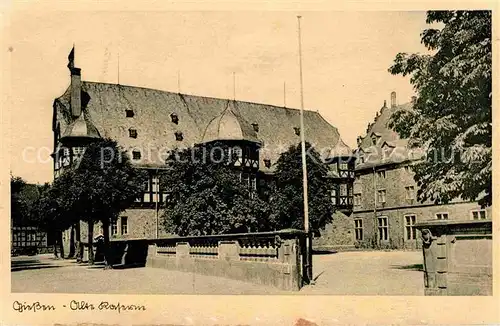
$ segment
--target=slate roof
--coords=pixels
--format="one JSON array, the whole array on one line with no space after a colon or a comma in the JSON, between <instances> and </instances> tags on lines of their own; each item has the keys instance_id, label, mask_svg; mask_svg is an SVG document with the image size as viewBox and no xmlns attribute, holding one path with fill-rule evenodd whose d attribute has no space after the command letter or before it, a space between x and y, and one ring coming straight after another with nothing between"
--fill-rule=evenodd
<instances>
[{"instance_id":1,"label":"slate roof","mask_svg":"<svg viewBox=\"0 0 500 326\"><path fill-rule=\"evenodd\" d=\"M364 156L364 163L359 157L356 161L356 170L361 170L391 164L401 163L421 159L423 155L423 150L416 148L409 148L408 143L408 139L401 139L396 131L392 130L389 126L389 122L392 115L399 110L411 110L411 102L393 107L382 107L374 122L370 125L365 136L362 138L357 150L357 155ZM377 138L377 143L373 146L372 137Z\"/></svg>"},{"instance_id":2,"label":"slate roof","mask_svg":"<svg viewBox=\"0 0 500 326\"><path fill-rule=\"evenodd\" d=\"M81 137L96 138L100 138L99 132L95 126L87 119L85 114L82 114L75 120L69 124L62 135L62 137L67 138L77 138Z\"/></svg>"},{"instance_id":3,"label":"slate roof","mask_svg":"<svg viewBox=\"0 0 500 326\"><path fill-rule=\"evenodd\" d=\"M163 165L166 154L170 149L188 147L201 142L214 127L209 126L215 119L223 117L223 112L228 111L236 117L244 135L254 137L261 143L260 168L265 171L273 171L264 167L263 160L270 159L273 166L281 153L287 150L289 146L300 142L300 136L295 133L295 128L300 126L300 110L256 103L183 94L139 87L94 82L82 81L82 92L88 100L81 108L86 120L96 127L100 136L114 139L125 149L129 151L136 149L142 151L142 159L134 164L146 167L158 167ZM338 130L324 119L317 111L304 110L304 120L306 140L313 144L325 159L334 156L336 152L352 152L341 139ZM65 93L54 101L54 110L53 131L60 124L59 129L64 131L73 120L70 109L70 88ZM138 138L129 138L129 129L136 129ZM178 123L173 123L171 117L172 112L178 116ZM132 118L126 116L126 110L133 110L134 114ZM182 133L182 140L176 140L175 132ZM259 131L255 132L251 124L258 124Z\"/></svg>"}]
</instances>

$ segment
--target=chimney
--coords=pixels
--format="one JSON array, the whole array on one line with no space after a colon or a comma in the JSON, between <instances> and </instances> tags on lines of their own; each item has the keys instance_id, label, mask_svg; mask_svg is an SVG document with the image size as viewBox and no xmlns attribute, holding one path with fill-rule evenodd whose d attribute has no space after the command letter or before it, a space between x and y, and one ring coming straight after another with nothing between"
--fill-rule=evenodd
<instances>
[{"instance_id":1,"label":"chimney","mask_svg":"<svg viewBox=\"0 0 500 326\"><path fill-rule=\"evenodd\" d=\"M392 91L394 92L391 92L391 106L392 108L396 107L397 103L396 105L396 92Z\"/></svg>"},{"instance_id":2,"label":"chimney","mask_svg":"<svg viewBox=\"0 0 500 326\"><path fill-rule=\"evenodd\" d=\"M70 103L72 115L75 119L81 115L81 69L74 66L74 47L73 47L68 58L69 63L68 64L68 68L71 74L71 83L70 87L71 93L71 98Z\"/></svg>"},{"instance_id":3,"label":"chimney","mask_svg":"<svg viewBox=\"0 0 500 326\"><path fill-rule=\"evenodd\" d=\"M383 108L387 108L387 104L385 99L384 102L382 109Z\"/></svg>"}]
</instances>

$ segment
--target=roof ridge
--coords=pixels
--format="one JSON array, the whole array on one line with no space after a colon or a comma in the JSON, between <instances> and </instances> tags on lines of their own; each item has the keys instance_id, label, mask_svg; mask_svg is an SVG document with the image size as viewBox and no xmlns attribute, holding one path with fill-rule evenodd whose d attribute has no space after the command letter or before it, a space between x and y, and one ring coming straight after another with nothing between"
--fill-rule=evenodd
<instances>
[{"instance_id":1,"label":"roof ridge","mask_svg":"<svg viewBox=\"0 0 500 326\"><path fill-rule=\"evenodd\" d=\"M107 85L131 88L136 88L149 90L176 95L188 96L209 99L225 101L229 101L232 99L225 98L208 96L191 94L175 92L171 91L157 89L149 87L129 85L118 84L94 81L82 80L82 83L97 84ZM233 100L237 102L250 104L261 105L267 106L279 109L294 111L300 111L300 109L296 108L280 106L272 104L258 102L254 102L242 100ZM304 112L313 113L322 116L317 110L311 109L304 109Z\"/></svg>"}]
</instances>

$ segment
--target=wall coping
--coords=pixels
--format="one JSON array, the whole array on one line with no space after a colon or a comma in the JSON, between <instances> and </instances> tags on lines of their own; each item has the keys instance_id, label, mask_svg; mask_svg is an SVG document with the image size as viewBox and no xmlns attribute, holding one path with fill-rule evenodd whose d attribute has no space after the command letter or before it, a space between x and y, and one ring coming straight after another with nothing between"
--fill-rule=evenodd
<instances>
[{"instance_id":1,"label":"wall coping","mask_svg":"<svg viewBox=\"0 0 500 326\"><path fill-rule=\"evenodd\" d=\"M269 238L277 236L284 238L292 238L306 235L306 231L295 229L284 229L282 230L265 232L245 233L226 234L212 235L190 236L177 236L158 238L132 238L114 239L110 239L110 242L134 242L145 241L149 243L153 243L161 241L174 242L185 242L191 240L195 241L198 240L204 240L208 239L213 240L230 240L260 238ZM88 244L86 241L84 244ZM94 240L94 244L96 243Z\"/></svg>"}]
</instances>

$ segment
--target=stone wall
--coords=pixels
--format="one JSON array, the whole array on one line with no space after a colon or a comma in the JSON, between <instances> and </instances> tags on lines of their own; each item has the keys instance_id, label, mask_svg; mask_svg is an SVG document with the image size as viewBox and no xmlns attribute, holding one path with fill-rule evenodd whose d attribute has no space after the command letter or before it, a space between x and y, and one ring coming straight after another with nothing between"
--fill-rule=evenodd
<instances>
[{"instance_id":1,"label":"stone wall","mask_svg":"<svg viewBox=\"0 0 500 326\"><path fill-rule=\"evenodd\" d=\"M318 251L323 250L348 250L354 248L354 222L352 218L340 212L336 212L333 216L333 220L332 223L326 225L325 230L321 230L321 236L313 239L313 249Z\"/></svg>"},{"instance_id":2,"label":"stone wall","mask_svg":"<svg viewBox=\"0 0 500 326\"><path fill-rule=\"evenodd\" d=\"M301 266L305 266L306 258L304 250L304 233L297 230L284 230L284 231L196 237L184 237L156 240L149 247L146 266L221 277L240 280L259 284L273 286L285 290L299 290L303 284L305 275Z\"/></svg>"}]
</instances>

